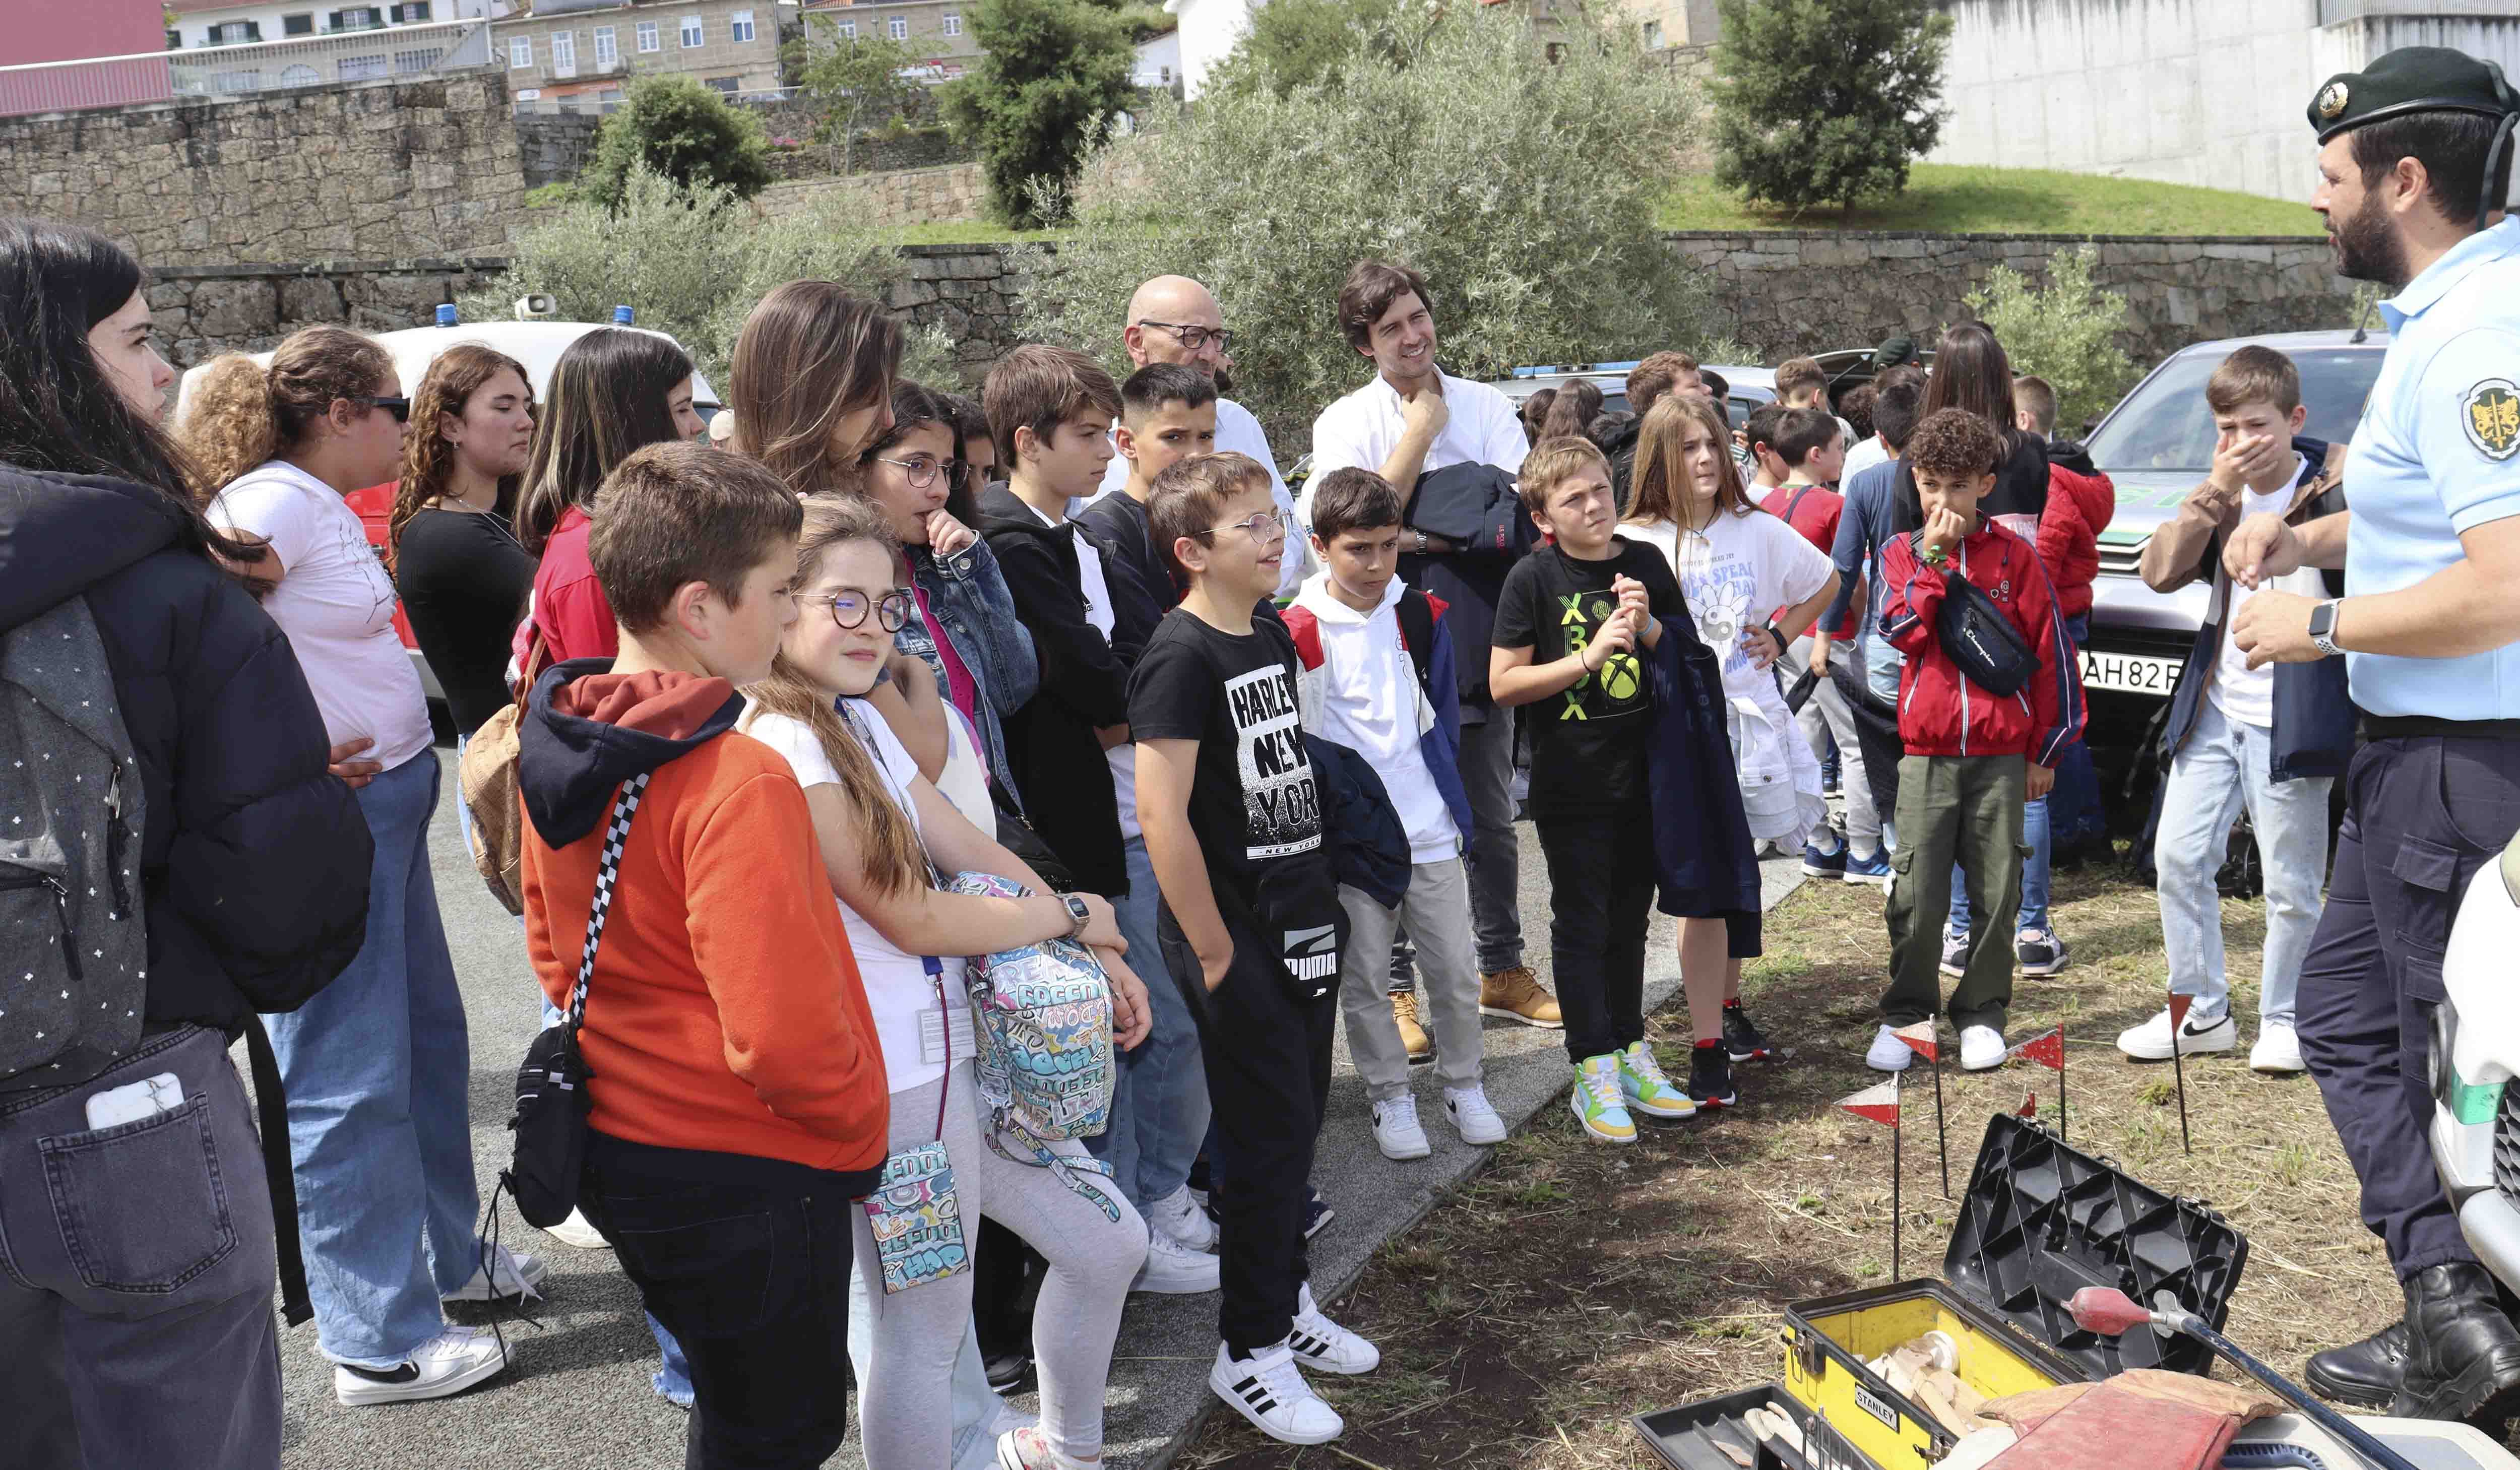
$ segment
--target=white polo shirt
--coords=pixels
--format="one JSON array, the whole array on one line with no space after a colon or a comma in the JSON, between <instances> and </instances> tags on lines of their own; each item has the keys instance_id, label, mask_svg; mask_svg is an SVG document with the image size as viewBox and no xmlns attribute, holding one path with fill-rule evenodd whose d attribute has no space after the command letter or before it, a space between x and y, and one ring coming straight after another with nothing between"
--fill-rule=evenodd
<instances>
[{"instance_id":1,"label":"white polo shirt","mask_svg":"<svg viewBox=\"0 0 2520 1470\"><path fill-rule=\"evenodd\" d=\"M1312 491L1334 468L1355 468L1377 471L1405 433L1404 402L1379 372L1363 386L1324 409L1314 424L1312 464L1298 518L1309 526ZM1438 372L1450 418L1422 462L1421 472L1465 463L1489 464L1509 472L1517 471L1528 450L1528 440L1513 405L1495 387ZM1395 486L1406 497L1410 486Z\"/></svg>"}]
</instances>

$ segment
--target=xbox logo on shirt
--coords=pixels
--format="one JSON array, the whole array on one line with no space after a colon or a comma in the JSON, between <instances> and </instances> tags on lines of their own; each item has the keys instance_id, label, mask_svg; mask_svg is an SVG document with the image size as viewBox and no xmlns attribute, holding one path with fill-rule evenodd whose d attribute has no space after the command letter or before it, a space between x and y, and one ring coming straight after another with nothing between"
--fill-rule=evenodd
<instances>
[{"instance_id":1,"label":"xbox logo on shirt","mask_svg":"<svg viewBox=\"0 0 2520 1470\"><path fill-rule=\"evenodd\" d=\"M1600 689L1611 700L1623 702L1637 697L1641 685L1641 665L1633 654L1621 653L1613 655L1605 661L1599 673Z\"/></svg>"}]
</instances>

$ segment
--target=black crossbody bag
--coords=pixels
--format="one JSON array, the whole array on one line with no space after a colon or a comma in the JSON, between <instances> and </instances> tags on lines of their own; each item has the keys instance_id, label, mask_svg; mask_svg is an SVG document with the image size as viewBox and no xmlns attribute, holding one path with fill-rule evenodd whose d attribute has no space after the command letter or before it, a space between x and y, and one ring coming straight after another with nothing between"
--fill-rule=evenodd
<instances>
[{"instance_id":1,"label":"black crossbody bag","mask_svg":"<svg viewBox=\"0 0 2520 1470\"><path fill-rule=\"evenodd\" d=\"M2000 697L2017 694L2038 672L2039 660L2029 644L2004 612L1964 575L1948 565L1945 570L1946 594L1936 619L1936 637L1943 650L1966 679ZM1912 545L1921 560L1921 534L1914 533Z\"/></svg>"},{"instance_id":2,"label":"black crossbody bag","mask_svg":"<svg viewBox=\"0 0 2520 1470\"><path fill-rule=\"evenodd\" d=\"M516 1110L508 1125L514 1136L511 1167L501 1172L500 1182L514 1197L519 1214L529 1225L547 1228L566 1219L577 1206L589 1126L591 1074L577 1046L590 982L615 890L618 867L632 819L651 777L644 771L621 785L605 831L582 956L565 1022L543 1030L531 1045L517 1077Z\"/></svg>"}]
</instances>

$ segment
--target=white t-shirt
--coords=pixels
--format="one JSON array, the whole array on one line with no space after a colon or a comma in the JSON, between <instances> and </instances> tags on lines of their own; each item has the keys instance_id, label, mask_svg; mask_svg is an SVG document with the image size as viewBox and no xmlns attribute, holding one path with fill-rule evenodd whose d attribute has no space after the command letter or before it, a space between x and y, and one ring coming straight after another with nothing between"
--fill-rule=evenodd
<instances>
[{"instance_id":1,"label":"white t-shirt","mask_svg":"<svg viewBox=\"0 0 2520 1470\"><path fill-rule=\"evenodd\" d=\"M1380 605L1370 615L1356 613L1330 594L1326 572L1308 580L1296 602L1316 615L1324 661L1312 682L1328 696L1305 709L1307 727L1324 737L1359 751L1379 776L1411 844L1413 864L1441 863L1461 856L1462 834L1423 758L1419 714L1424 698L1394 609L1406 586L1393 577Z\"/></svg>"},{"instance_id":2,"label":"white t-shirt","mask_svg":"<svg viewBox=\"0 0 2520 1470\"><path fill-rule=\"evenodd\" d=\"M2272 725L2273 664L2249 670L2246 655L2228 633L2239 610L2256 592L2234 581L2229 584L2229 603L2225 610L2218 665L2208 691L2213 704L2229 721L2267 730ZM2303 478L2314 471L2309 460L2302 456L2294 476L2275 491L2264 494L2243 486L2241 518L2263 513L2280 514L2288 510ZM2283 587L2281 580L2267 585ZM2323 597L2323 590L2310 594Z\"/></svg>"},{"instance_id":3,"label":"white t-shirt","mask_svg":"<svg viewBox=\"0 0 2520 1470\"><path fill-rule=\"evenodd\" d=\"M284 566L281 582L263 607L288 636L335 745L363 736L376 742L361 758L378 760L388 771L426 752L432 742L425 692L412 660L393 628L396 593L357 515L338 492L292 465L275 459L247 473L222 490L209 507L208 518L224 529L251 534L269 543Z\"/></svg>"},{"instance_id":4,"label":"white t-shirt","mask_svg":"<svg viewBox=\"0 0 2520 1470\"><path fill-rule=\"evenodd\" d=\"M1841 469L1839 483L1841 487L1851 484L1855 475L1863 470L1888 462L1892 456L1876 434L1863 439L1848 450Z\"/></svg>"},{"instance_id":5,"label":"white t-shirt","mask_svg":"<svg viewBox=\"0 0 2520 1470\"><path fill-rule=\"evenodd\" d=\"M1350 467L1378 471L1405 432L1404 402L1379 372L1363 386L1324 409L1314 424L1312 465L1298 515L1309 526L1313 491L1335 469ZM1517 471L1528 450L1529 441L1512 404L1493 386L1439 374L1441 388L1449 414L1448 423L1422 460L1421 472L1464 463L1487 464L1510 472ZM1406 497L1410 486L1395 486Z\"/></svg>"},{"instance_id":6,"label":"white t-shirt","mask_svg":"<svg viewBox=\"0 0 2520 1470\"><path fill-rule=\"evenodd\" d=\"M1296 502L1280 472L1265 431L1254 415L1234 400L1220 397L1216 402L1217 427L1214 451L1246 454L1268 469L1275 501L1282 512L1293 515ZM1300 532L1289 537L1277 595L1280 599L1290 598L1308 573L1310 552ZM1071 502L1071 518L1106 496L1121 492L1128 480L1132 462L1115 452L1096 496Z\"/></svg>"},{"instance_id":7,"label":"white t-shirt","mask_svg":"<svg viewBox=\"0 0 2520 1470\"><path fill-rule=\"evenodd\" d=\"M922 1046L922 1014L938 1009L938 981L942 983L945 1011L953 1017L951 1053L957 1061L972 1055L963 958L940 957L942 975L931 979L922 958L902 951L843 901L839 908L877 1029L890 1092L897 1093L931 1083L944 1075L945 1062L926 1060ZM879 779L918 831L920 822L909 790L919 776L916 764L878 713L862 699L842 699L840 712L875 760ZM840 779L809 727L793 718L755 709L747 710L739 728L783 755L801 786L836 785Z\"/></svg>"}]
</instances>

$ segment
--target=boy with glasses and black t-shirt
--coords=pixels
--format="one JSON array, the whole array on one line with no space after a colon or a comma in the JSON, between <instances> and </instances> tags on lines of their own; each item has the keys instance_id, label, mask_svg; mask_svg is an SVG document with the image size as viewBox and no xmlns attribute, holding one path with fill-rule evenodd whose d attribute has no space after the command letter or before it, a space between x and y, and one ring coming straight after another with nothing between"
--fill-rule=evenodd
<instances>
[{"instance_id":1,"label":"boy with glasses and black t-shirt","mask_svg":"<svg viewBox=\"0 0 2520 1470\"><path fill-rule=\"evenodd\" d=\"M1148 511L1156 541L1189 585L1184 601L1160 621L1130 681L1129 720L1137 747L1137 811L1164 903L1158 926L1165 961L1196 1017L1216 1123L1219 1180L1212 1199L1223 1225L1221 1345L1210 1374L1211 1389L1263 1432L1286 1444L1321 1445L1343 1432L1343 1420L1310 1389L1299 1368L1362 1374L1379 1364L1378 1351L1322 1314L1309 1290L1304 1190L1327 1099L1345 918L1299 717L1297 653L1282 625L1254 611L1277 585L1288 529L1264 467L1239 454L1189 458L1158 475Z\"/></svg>"}]
</instances>

